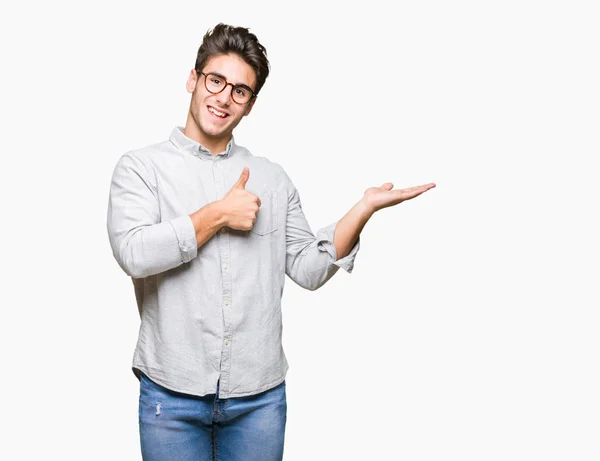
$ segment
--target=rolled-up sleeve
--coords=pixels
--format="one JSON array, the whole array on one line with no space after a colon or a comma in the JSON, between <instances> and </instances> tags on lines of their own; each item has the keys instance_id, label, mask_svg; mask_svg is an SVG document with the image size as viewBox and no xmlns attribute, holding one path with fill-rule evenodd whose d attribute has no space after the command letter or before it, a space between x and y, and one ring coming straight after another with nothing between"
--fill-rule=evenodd
<instances>
[{"instance_id":1,"label":"rolled-up sleeve","mask_svg":"<svg viewBox=\"0 0 600 461\"><path fill-rule=\"evenodd\" d=\"M153 176L143 162L130 151L121 157L115 167L111 181L107 214L107 227L109 239L113 254L121 268L132 278L142 278L169 270L189 261L196 257L198 251L194 226L189 215L180 216L169 221L161 222L160 211L157 191Z\"/></svg>"},{"instance_id":2,"label":"rolled-up sleeve","mask_svg":"<svg viewBox=\"0 0 600 461\"><path fill-rule=\"evenodd\" d=\"M282 170L282 176L286 186L288 201L286 224L286 273L295 283L309 290L316 290L329 280L341 267L349 273L352 272L356 255L360 247L360 236L357 240L348 255L338 260L334 243L334 232L338 221L318 230L316 237L311 229L303 212L299 193L292 183L288 175Z\"/></svg>"},{"instance_id":3,"label":"rolled-up sleeve","mask_svg":"<svg viewBox=\"0 0 600 461\"><path fill-rule=\"evenodd\" d=\"M333 264L345 270L349 273L351 273L353 269L356 254L360 247L360 235L357 239L354 245L348 254L344 257L338 260L337 259L337 251L334 243L334 234L338 221L337 221L319 230L316 235L316 239L321 250L327 251L333 259Z\"/></svg>"}]
</instances>

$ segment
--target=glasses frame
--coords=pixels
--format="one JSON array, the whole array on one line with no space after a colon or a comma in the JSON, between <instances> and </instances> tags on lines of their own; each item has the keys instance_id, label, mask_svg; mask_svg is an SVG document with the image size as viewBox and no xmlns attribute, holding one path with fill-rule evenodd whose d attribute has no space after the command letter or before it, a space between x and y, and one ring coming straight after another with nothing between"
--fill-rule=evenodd
<instances>
[{"instance_id":1,"label":"glasses frame","mask_svg":"<svg viewBox=\"0 0 600 461\"><path fill-rule=\"evenodd\" d=\"M230 96L233 102L241 106L249 104L253 99L257 97L257 93L256 93L251 89L245 85L234 84L229 82L222 76L211 73L199 72L200 74L204 76L204 85L207 91L208 91L212 94L218 94L224 91L227 86L231 85L232 89ZM221 79L225 81L225 84L222 89L216 92L210 90L207 85L207 75L214 75ZM234 90L237 88L241 88L247 91L251 91L251 96L247 102L241 103L235 100L234 95Z\"/></svg>"}]
</instances>

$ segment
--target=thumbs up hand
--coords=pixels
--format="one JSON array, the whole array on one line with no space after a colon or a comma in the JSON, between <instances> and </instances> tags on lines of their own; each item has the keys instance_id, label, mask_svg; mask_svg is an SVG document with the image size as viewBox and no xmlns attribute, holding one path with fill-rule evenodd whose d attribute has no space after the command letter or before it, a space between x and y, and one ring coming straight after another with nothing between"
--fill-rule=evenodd
<instances>
[{"instance_id":1,"label":"thumbs up hand","mask_svg":"<svg viewBox=\"0 0 600 461\"><path fill-rule=\"evenodd\" d=\"M241 189L245 189L245 186L249 177L249 170L247 166L244 166L242 173L241 173L239 178L235 185L234 184L233 188Z\"/></svg>"},{"instance_id":2,"label":"thumbs up hand","mask_svg":"<svg viewBox=\"0 0 600 461\"><path fill-rule=\"evenodd\" d=\"M261 203L259 197L245 189L249 176L249 168L245 166L238 180L227 194L221 199L226 221L225 225L233 229L242 230L250 230L253 226L256 220L256 214L259 210Z\"/></svg>"}]
</instances>

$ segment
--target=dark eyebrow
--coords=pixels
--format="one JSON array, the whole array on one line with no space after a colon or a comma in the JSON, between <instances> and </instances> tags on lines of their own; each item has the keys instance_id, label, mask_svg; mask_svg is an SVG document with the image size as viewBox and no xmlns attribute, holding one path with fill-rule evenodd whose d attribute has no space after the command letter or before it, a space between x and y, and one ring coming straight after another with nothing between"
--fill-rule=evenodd
<instances>
[{"instance_id":1,"label":"dark eyebrow","mask_svg":"<svg viewBox=\"0 0 600 461\"><path fill-rule=\"evenodd\" d=\"M254 91L248 86L244 84L237 84L234 86L239 87L246 89L252 93L254 93Z\"/></svg>"},{"instance_id":2,"label":"dark eyebrow","mask_svg":"<svg viewBox=\"0 0 600 461\"><path fill-rule=\"evenodd\" d=\"M241 83L237 83L233 86L245 88L246 89L253 93L254 93L254 89L253 91L248 85ZM227 79L224 75L220 74L217 72L212 72L208 71L207 74L211 74L218 77L223 79L223 80L227 81Z\"/></svg>"}]
</instances>

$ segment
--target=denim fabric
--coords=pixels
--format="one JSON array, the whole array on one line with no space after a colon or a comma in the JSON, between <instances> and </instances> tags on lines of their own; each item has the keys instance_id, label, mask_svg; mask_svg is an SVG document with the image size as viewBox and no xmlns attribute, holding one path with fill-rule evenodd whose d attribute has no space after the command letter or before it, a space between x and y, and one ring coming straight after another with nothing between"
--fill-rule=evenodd
<instances>
[{"instance_id":1,"label":"denim fabric","mask_svg":"<svg viewBox=\"0 0 600 461\"><path fill-rule=\"evenodd\" d=\"M284 438L287 410L285 381L271 389L253 396L223 399L217 398L218 392L201 397L172 391L160 386L142 374L140 381L139 414L139 424L142 456L144 461L281 461L283 456Z\"/></svg>"}]
</instances>

